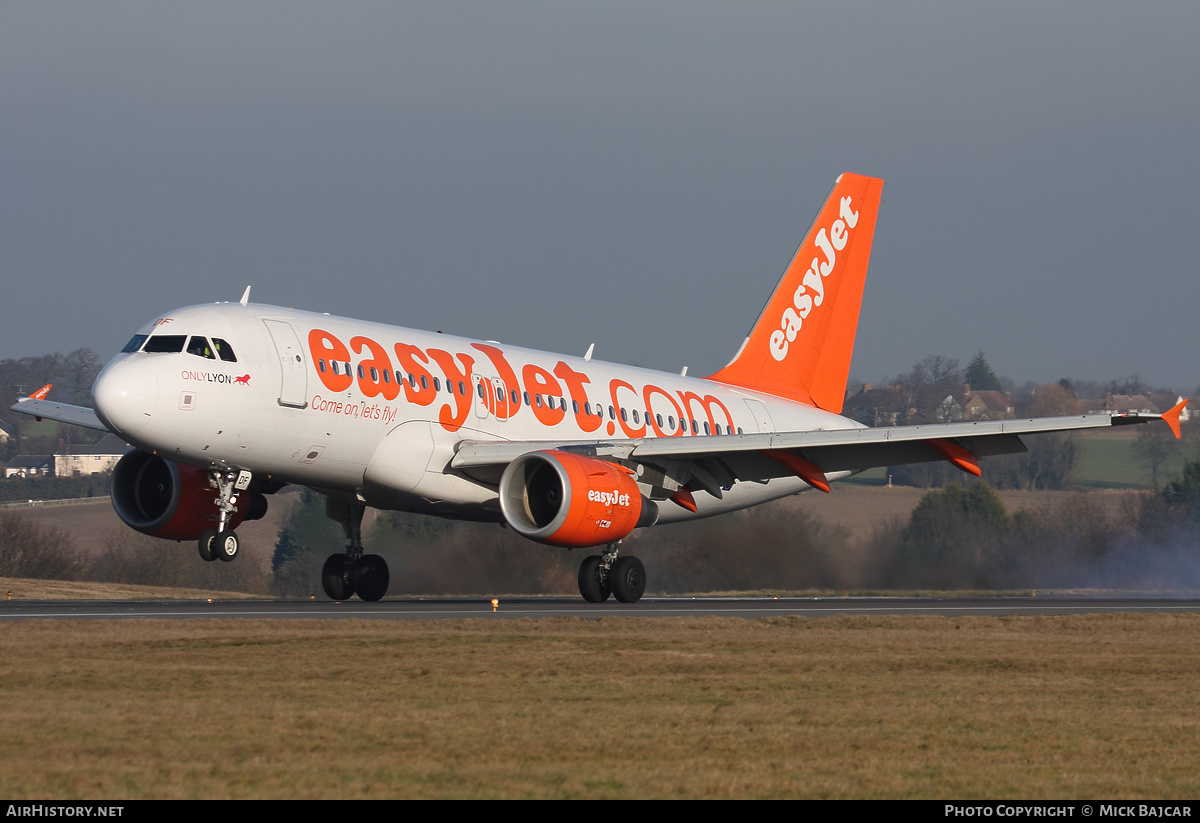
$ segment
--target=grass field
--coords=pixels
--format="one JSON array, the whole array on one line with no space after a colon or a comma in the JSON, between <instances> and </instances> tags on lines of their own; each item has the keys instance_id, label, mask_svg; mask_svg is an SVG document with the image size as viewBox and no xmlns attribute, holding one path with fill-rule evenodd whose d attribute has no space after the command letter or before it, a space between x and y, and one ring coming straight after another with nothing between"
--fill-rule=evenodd
<instances>
[{"instance_id":1,"label":"grass field","mask_svg":"<svg viewBox=\"0 0 1200 823\"><path fill-rule=\"evenodd\" d=\"M1028 618L620 619L408 623L211 621L33 622L6 625L0 640L0 671L6 694L0 709L0 796L7 798L308 798L497 797L578 798L671 797L1195 798L1200 795L1200 727L1192 694L1200 672L1199 617L1158 615Z\"/></svg>"}]
</instances>

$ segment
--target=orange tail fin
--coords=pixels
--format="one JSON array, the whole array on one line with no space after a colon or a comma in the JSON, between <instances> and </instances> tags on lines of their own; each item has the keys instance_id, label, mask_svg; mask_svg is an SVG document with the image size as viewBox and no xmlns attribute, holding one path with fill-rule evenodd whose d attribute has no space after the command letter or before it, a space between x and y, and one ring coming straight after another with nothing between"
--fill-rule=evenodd
<instances>
[{"instance_id":1,"label":"orange tail fin","mask_svg":"<svg viewBox=\"0 0 1200 823\"><path fill-rule=\"evenodd\" d=\"M846 173L840 176L818 217L786 270L763 312L733 361L708 379L805 402L835 413L842 409L865 280L882 188L883 180Z\"/></svg>"}]
</instances>

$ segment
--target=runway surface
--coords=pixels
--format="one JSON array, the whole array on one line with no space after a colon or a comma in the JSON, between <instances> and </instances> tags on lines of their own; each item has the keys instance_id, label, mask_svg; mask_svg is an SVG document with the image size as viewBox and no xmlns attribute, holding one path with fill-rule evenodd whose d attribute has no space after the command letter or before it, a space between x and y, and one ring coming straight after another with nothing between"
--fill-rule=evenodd
<instances>
[{"instance_id":1,"label":"runway surface","mask_svg":"<svg viewBox=\"0 0 1200 823\"><path fill-rule=\"evenodd\" d=\"M885 598L864 597L800 598L678 598L645 598L637 604L588 604L577 598L523 598L501 599L495 612L485 599L457 599L387 600L376 603L316 601L97 601L93 600L0 602L0 621L46 619L102 620L117 619L350 619L395 620L496 619L563 617L591 619L629 617L726 617L752 619L767 617L795 616L816 618L840 615L906 615L985 616L1120 613L1200 613L1200 598L1110 597Z\"/></svg>"}]
</instances>

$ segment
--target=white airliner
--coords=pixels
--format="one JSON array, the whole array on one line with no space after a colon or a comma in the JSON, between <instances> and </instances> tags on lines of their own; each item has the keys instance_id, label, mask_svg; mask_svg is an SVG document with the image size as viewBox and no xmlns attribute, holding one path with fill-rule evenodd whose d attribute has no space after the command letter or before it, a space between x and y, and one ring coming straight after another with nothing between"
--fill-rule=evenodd
<instances>
[{"instance_id":1,"label":"white airliner","mask_svg":"<svg viewBox=\"0 0 1200 823\"><path fill-rule=\"evenodd\" d=\"M815 488L828 492L830 483L872 467L943 459L979 475L978 457L1026 450L1018 435L1166 420L1177 433L1181 404L1164 415L1102 415L871 428L840 416L883 180L844 173L838 181L754 327L729 365L707 378L685 377L579 358L270 306L239 302L181 308L152 319L107 366L94 383L94 410L28 397L12 407L25 413L113 432L136 446L113 470L112 499L118 515L135 530L168 539L197 541L202 559L231 561L238 553L237 525L266 511L266 497L287 484L302 484L328 496L327 513L342 525L348 544L325 562L322 585L330 598L378 600L386 594L390 576L382 557L363 553L360 526L365 506L505 524L531 540L566 548L603 547L581 563L578 589L587 601L636 602L646 588L645 568L636 557L618 554L619 545L634 529L728 512Z\"/></svg>"}]
</instances>

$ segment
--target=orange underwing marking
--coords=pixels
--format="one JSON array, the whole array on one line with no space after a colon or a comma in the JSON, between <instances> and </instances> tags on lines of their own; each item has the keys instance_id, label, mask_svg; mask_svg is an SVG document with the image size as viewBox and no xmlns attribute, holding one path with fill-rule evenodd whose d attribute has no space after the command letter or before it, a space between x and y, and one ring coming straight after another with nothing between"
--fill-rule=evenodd
<instances>
[{"instance_id":1,"label":"orange underwing marking","mask_svg":"<svg viewBox=\"0 0 1200 823\"><path fill-rule=\"evenodd\" d=\"M1184 408L1190 400L1186 398L1161 415L1161 417L1170 427L1176 439L1181 439L1180 417Z\"/></svg>"},{"instance_id":2,"label":"orange underwing marking","mask_svg":"<svg viewBox=\"0 0 1200 823\"><path fill-rule=\"evenodd\" d=\"M940 438L925 441L941 454L946 460L965 472L978 476L983 475L974 454L964 447L949 440Z\"/></svg>"},{"instance_id":3,"label":"orange underwing marking","mask_svg":"<svg viewBox=\"0 0 1200 823\"><path fill-rule=\"evenodd\" d=\"M831 493L829 481L823 471L813 463L799 456L786 451L774 450L764 450L759 453L784 465L798 477L813 487L826 493Z\"/></svg>"},{"instance_id":4,"label":"orange underwing marking","mask_svg":"<svg viewBox=\"0 0 1200 823\"><path fill-rule=\"evenodd\" d=\"M685 487L680 489L668 499L685 509L693 513L697 513L698 509L693 494Z\"/></svg>"}]
</instances>

